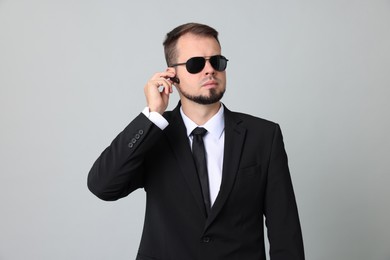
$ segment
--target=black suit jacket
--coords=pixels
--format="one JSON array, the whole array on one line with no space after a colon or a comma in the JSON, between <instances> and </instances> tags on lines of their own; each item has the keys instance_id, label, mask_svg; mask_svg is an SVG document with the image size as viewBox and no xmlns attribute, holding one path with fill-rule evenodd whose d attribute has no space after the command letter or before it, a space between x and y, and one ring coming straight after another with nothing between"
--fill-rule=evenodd
<instances>
[{"instance_id":1,"label":"black suit jacket","mask_svg":"<svg viewBox=\"0 0 390 260\"><path fill-rule=\"evenodd\" d=\"M223 260L265 260L263 216L265 216L272 260L304 260L303 244L297 209L281 132L277 124L241 113L232 112L225 108L225 142L222 180L220 191L208 217L206 217L201 190L185 128L179 109L180 104L172 111L163 113L170 125L162 131L142 114L136 117L114 140L95 162L88 176L88 187L95 195L104 200L116 200L126 196L137 188L144 188L146 192L146 210L144 227L137 258L139 260Z\"/></svg>"}]
</instances>

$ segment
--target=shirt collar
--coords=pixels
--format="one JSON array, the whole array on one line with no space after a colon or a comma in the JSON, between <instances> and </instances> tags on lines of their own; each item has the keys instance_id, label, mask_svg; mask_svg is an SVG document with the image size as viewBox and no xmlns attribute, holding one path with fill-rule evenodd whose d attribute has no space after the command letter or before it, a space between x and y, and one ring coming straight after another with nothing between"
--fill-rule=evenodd
<instances>
[{"instance_id":1,"label":"shirt collar","mask_svg":"<svg viewBox=\"0 0 390 260\"><path fill-rule=\"evenodd\" d=\"M224 107L222 103L220 107L220 108L216 114L211 118L203 125L198 127L203 127L204 127L213 138L217 140L222 136L224 129L225 124L224 121ZM180 107L180 112L187 131L187 136L191 136L192 131L198 126L198 125L185 115L182 109L182 107Z\"/></svg>"}]
</instances>

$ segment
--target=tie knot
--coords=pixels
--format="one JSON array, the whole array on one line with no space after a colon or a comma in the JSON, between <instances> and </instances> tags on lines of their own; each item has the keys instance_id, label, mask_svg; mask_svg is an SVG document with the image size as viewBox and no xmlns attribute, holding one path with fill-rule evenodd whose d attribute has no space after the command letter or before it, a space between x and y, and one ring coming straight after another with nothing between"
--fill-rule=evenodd
<instances>
[{"instance_id":1,"label":"tie knot","mask_svg":"<svg viewBox=\"0 0 390 260\"><path fill-rule=\"evenodd\" d=\"M203 137L207 132L207 130L205 128L201 127L197 127L192 131L192 135L194 135L195 137L195 135Z\"/></svg>"}]
</instances>

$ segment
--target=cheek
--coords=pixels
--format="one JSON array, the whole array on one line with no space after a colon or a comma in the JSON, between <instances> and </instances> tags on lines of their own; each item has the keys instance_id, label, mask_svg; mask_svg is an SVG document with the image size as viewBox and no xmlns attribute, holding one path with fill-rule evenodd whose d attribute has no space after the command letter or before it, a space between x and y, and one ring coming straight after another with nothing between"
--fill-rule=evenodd
<instances>
[{"instance_id":1,"label":"cheek","mask_svg":"<svg viewBox=\"0 0 390 260\"><path fill-rule=\"evenodd\" d=\"M186 84L181 84L181 86L186 88L187 89L193 89L199 86L202 79L201 78L201 77L195 74L190 74L188 75L184 75L183 78L183 82Z\"/></svg>"},{"instance_id":2,"label":"cheek","mask_svg":"<svg viewBox=\"0 0 390 260\"><path fill-rule=\"evenodd\" d=\"M183 79L184 80L180 79L179 91L184 92L189 94L193 93L196 88L196 84L194 84L191 80L187 78L183 78Z\"/></svg>"},{"instance_id":3,"label":"cheek","mask_svg":"<svg viewBox=\"0 0 390 260\"><path fill-rule=\"evenodd\" d=\"M224 86L226 83L226 73L222 73L224 74L219 74L221 75L217 76L217 80L218 78L220 80L220 84L221 82Z\"/></svg>"}]
</instances>

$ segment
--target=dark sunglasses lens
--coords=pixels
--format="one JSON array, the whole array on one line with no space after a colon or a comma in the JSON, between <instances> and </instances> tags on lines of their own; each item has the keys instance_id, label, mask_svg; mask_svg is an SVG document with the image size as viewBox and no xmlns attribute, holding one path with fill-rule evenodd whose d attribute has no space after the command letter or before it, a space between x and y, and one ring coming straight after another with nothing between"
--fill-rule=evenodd
<instances>
[{"instance_id":1,"label":"dark sunglasses lens","mask_svg":"<svg viewBox=\"0 0 390 260\"><path fill-rule=\"evenodd\" d=\"M226 69L227 65L227 59L224 57L220 55L215 55L217 56L213 56L210 58L210 62L214 69L218 71L224 71Z\"/></svg>"},{"instance_id":2,"label":"dark sunglasses lens","mask_svg":"<svg viewBox=\"0 0 390 260\"><path fill-rule=\"evenodd\" d=\"M205 65L205 61L207 61L202 57L193 57L195 58L190 58L186 63L186 68L188 72L194 74L199 73L203 69Z\"/></svg>"}]
</instances>

